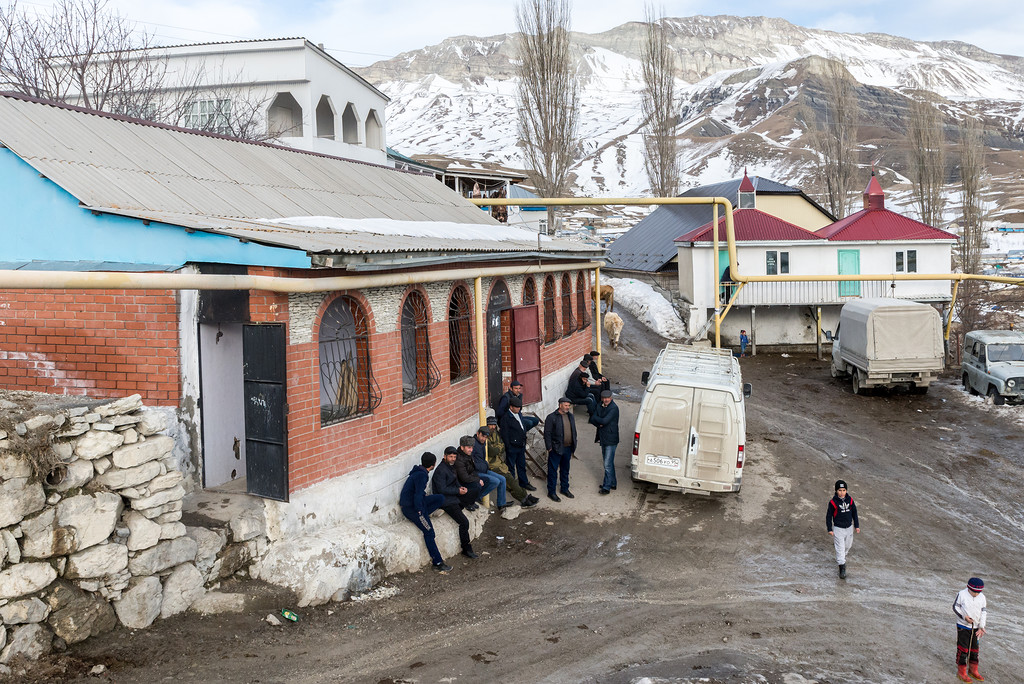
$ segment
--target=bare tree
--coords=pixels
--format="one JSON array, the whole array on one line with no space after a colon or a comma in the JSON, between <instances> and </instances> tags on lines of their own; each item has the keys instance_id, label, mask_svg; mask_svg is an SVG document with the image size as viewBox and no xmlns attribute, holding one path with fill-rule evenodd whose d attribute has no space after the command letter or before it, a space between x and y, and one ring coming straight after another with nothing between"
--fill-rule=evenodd
<instances>
[{"instance_id":1,"label":"bare tree","mask_svg":"<svg viewBox=\"0 0 1024 684\"><path fill-rule=\"evenodd\" d=\"M641 108L643 119L644 163L652 193L657 197L672 197L677 194L679 183L678 144L675 134L675 127L679 109L675 90L674 65L673 53L668 43L663 10L656 16L653 6L648 4L645 8L646 34L641 50L641 61L644 87L641 93Z\"/></svg>"},{"instance_id":2,"label":"bare tree","mask_svg":"<svg viewBox=\"0 0 1024 684\"><path fill-rule=\"evenodd\" d=\"M204 62L169 73L167 54L155 44L153 37L125 18L107 10L108 0L59 0L46 17L19 8L16 3L0 9L0 90L9 90L40 98L160 122L227 134L254 141L271 138L262 120L265 101L238 79L239 88L208 87ZM210 116L198 110L211 104L214 110ZM231 83L220 77L215 83Z\"/></svg>"},{"instance_id":3,"label":"bare tree","mask_svg":"<svg viewBox=\"0 0 1024 684\"><path fill-rule=\"evenodd\" d=\"M849 212L855 192L857 129L860 115L855 88L855 82L841 61L827 60L822 79L824 98L821 109L816 114L810 137L811 143L816 152L825 203L833 215L842 218Z\"/></svg>"},{"instance_id":4,"label":"bare tree","mask_svg":"<svg viewBox=\"0 0 1024 684\"><path fill-rule=\"evenodd\" d=\"M522 0L516 7L516 24L521 35L517 73L518 132L532 180L543 197L557 197L568 192L570 171L578 149L578 110L580 83L570 52L570 29L571 9L569 0ZM553 207L548 207L548 232L553 233L555 228Z\"/></svg>"},{"instance_id":5,"label":"bare tree","mask_svg":"<svg viewBox=\"0 0 1024 684\"><path fill-rule=\"evenodd\" d=\"M943 192L945 177L945 145L942 118L938 108L925 99L915 100L910 105L909 156L909 170L913 188L913 195L922 222L932 226L938 226L941 222L945 203Z\"/></svg>"},{"instance_id":6,"label":"bare tree","mask_svg":"<svg viewBox=\"0 0 1024 684\"><path fill-rule=\"evenodd\" d=\"M960 271L966 274L979 272L984 244L983 235L984 212L982 202L982 179L984 172L984 157L983 134L981 123L975 118L967 116L959 128L958 161L960 180L961 218L961 234L958 249L958 264ZM959 287L956 310L961 326L961 334L977 328L982 319L982 296L984 292L983 283L976 281L963 281Z\"/></svg>"}]
</instances>

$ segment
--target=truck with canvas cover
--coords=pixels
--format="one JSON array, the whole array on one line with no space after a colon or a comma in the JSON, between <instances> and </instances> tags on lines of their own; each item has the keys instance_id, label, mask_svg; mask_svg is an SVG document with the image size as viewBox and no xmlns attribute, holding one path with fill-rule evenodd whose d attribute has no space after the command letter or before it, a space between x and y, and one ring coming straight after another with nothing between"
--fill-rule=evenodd
<instances>
[{"instance_id":1,"label":"truck with canvas cover","mask_svg":"<svg viewBox=\"0 0 1024 684\"><path fill-rule=\"evenodd\" d=\"M660 489L708 494L715 492L738 492L741 485L745 440L745 398L750 392L750 385L743 384L738 360L727 350L670 343L659 355L651 371L643 374L642 380L646 386L640 406L635 429L631 465L632 480L654 483Z\"/></svg>"},{"instance_id":2,"label":"truck with canvas cover","mask_svg":"<svg viewBox=\"0 0 1024 684\"><path fill-rule=\"evenodd\" d=\"M839 324L833 339L831 371L833 377L850 377L854 394L863 394L867 389L904 387L923 394L943 369L944 350L941 319L937 310L926 304L889 298L856 299L846 303L841 310Z\"/></svg>"}]
</instances>

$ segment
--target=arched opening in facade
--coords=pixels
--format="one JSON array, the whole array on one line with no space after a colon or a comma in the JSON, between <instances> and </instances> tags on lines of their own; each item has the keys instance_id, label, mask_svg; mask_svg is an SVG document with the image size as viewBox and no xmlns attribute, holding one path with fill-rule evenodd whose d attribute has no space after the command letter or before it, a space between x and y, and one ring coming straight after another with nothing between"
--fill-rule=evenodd
<instances>
[{"instance_id":1,"label":"arched opening in facade","mask_svg":"<svg viewBox=\"0 0 1024 684\"><path fill-rule=\"evenodd\" d=\"M288 92L280 92L275 96L268 110L268 133L273 137L301 137L303 133L303 115L302 108L292 95Z\"/></svg>"},{"instance_id":2,"label":"arched opening in facade","mask_svg":"<svg viewBox=\"0 0 1024 684\"><path fill-rule=\"evenodd\" d=\"M328 306L321 320L318 337L319 341L320 395L321 421L324 425L371 413L380 404L381 398L379 388L372 374L370 350L368 317L358 302L351 297L343 296L335 299Z\"/></svg>"},{"instance_id":3,"label":"arched opening in facade","mask_svg":"<svg viewBox=\"0 0 1024 684\"><path fill-rule=\"evenodd\" d=\"M360 140L359 129L359 120L353 103L348 103L342 115L342 128L343 142L351 144L359 144Z\"/></svg>"},{"instance_id":4,"label":"arched opening in facade","mask_svg":"<svg viewBox=\"0 0 1024 684\"><path fill-rule=\"evenodd\" d=\"M335 140L335 113L330 99L327 95L323 95L320 100L316 108L316 137Z\"/></svg>"}]
</instances>

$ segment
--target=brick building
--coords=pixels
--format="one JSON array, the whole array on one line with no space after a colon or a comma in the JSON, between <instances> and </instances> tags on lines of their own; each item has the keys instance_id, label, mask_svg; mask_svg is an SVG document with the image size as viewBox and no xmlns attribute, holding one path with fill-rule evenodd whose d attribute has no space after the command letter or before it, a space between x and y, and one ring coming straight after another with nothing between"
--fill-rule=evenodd
<instances>
[{"instance_id":1,"label":"brick building","mask_svg":"<svg viewBox=\"0 0 1024 684\"><path fill-rule=\"evenodd\" d=\"M528 409L542 413L552 407L577 359L592 346L590 283L602 251L579 243L551 240L502 224L429 177L292 149L196 133L14 96L0 96L0 197L5 213L0 236L0 387L103 397L140 393L145 403L176 414L180 455L195 474L195 486L236 488L269 498L268 519L278 536L309 525L370 517L381 508L392 509L400 481L422 449L441 450L477 425L481 409L501 395L514 373L527 381Z\"/></svg>"}]
</instances>

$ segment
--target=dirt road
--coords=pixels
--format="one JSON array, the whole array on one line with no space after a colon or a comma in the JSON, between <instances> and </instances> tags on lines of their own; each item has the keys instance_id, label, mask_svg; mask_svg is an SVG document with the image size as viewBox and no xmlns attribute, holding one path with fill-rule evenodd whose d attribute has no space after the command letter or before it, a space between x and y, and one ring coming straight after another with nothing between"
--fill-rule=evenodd
<instances>
[{"instance_id":1,"label":"dirt road","mask_svg":"<svg viewBox=\"0 0 1024 684\"><path fill-rule=\"evenodd\" d=\"M289 600L264 586L245 585L259 596L246 614L204 618L181 616L136 633L121 629L45 662L37 674L59 680L98 681L84 674L98 662L109 668L98 679L120 682L592 682L829 683L955 682L952 598L971 575L985 578L990 632L982 641L982 670L991 682L1024 682L1024 600L1021 596L1024 518L1020 503L1024 456L1021 439L1024 408L987 406L979 398L968 398L949 378L926 395L857 396L810 355L762 355L742 360L744 379L755 386L748 407L747 465L740 494L713 498L663 493L630 483L628 442L619 446L618 490L603 498L596 493L601 467L589 428L580 431L586 442L571 474L576 500L544 504L508 522L493 514L476 546L480 560L452 559L453 573L441 576L426 570L389 581L386 598L344 603L303 611L299 623L270 626L263 619ZM634 330L624 350L605 354L605 370L619 391L623 435L631 434L641 370L648 368L660 344ZM849 579L839 580L824 522L825 505L837 478L848 480L863 525L849 558Z\"/></svg>"}]
</instances>

